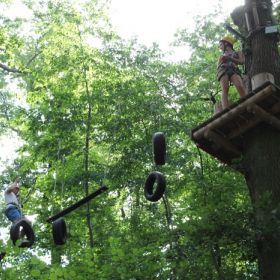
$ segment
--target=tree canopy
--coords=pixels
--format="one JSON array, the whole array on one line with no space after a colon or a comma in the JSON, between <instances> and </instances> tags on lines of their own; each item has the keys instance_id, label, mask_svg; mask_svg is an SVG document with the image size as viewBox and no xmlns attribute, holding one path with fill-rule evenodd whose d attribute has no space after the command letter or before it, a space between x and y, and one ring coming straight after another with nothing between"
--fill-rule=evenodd
<instances>
[{"instance_id":1,"label":"tree canopy","mask_svg":"<svg viewBox=\"0 0 280 280\"><path fill-rule=\"evenodd\" d=\"M215 77L218 52L218 42L225 32L221 24L215 23L215 15L196 19L195 31L181 30L176 34L175 44L188 47L191 51L190 58L177 62L166 61L164 52L155 44L151 47L144 46L134 39L126 41L115 33L106 13L109 2L104 0L86 1L45 1L23 1L32 12L32 17L10 20L2 11L0 21L0 81L1 89L0 132L13 131L22 141L17 157L12 164L6 166L0 177L2 190L18 174L21 178L22 186L21 193L26 199L23 210L26 215L33 215L36 241L32 249L21 249L12 245L7 232L1 236L1 250L7 253L1 262L0 279L207 279L258 279L258 273L254 240L255 232L252 216L252 208L245 181L241 175L198 150L190 138L190 129L213 114L213 99L219 99L220 89ZM109 186L108 191L65 217L69 232L67 243L57 247L52 240L51 227L46 221L49 216L68 206L100 187L102 185ZM155 170L165 173L167 188L164 198L154 204L144 198L143 185L148 174ZM167 164L163 166L153 164L152 135L159 130L165 134L167 143ZM3 213L0 217L3 229L10 226ZM231 89L231 100L238 99L235 90Z\"/></svg>"}]
</instances>

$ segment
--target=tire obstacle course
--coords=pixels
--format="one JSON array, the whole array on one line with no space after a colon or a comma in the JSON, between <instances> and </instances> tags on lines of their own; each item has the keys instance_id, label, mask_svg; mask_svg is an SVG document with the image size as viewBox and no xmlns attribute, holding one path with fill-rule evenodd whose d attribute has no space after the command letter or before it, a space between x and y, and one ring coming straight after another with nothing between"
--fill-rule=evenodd
<instances>
[{"instance_id":1,"label":"tire obstacle course","mask_svg":"<svg viewBox=\"0 0 280 280\"><path fill-rule=\"evenodd\" d=\"M64 245L67 240L67 228L65 220L63 218L65 215L73 211L91 200L109 189L107 188L109 187L103 186L99 188L99 189L62 210L58 213L48 218L46 221L47 222L52 224L52 234L55 245ZM152 202L156 202L161 199L165 192L166 186L166 181L165 177L162 173L157 171L152 171L146 179L144 187L144 195L146 199ZM10 232L10 237L14 245L17 245L18 241L25 235L27 240L22 240L18 246L22 248L27 247L31 247L35 240L35 236L34 232L30 223L23 218L12 225ZM153 141L153 151L154 161L156 166L160 165L164 165L166 161L166 143L164 134L161 132L156 132L153 136L152 143Z\"/></svg>"},{"instance_id":2,"label":"tire obstacle course","mask_svg":"<svg viewBox=\"0 0 280 280\"><path fill-rule=\"evenodd\" d=\"M64 209L55 215L49 217L46 221L52 224L52 234L55 245L64 245L67 240L67 228L65 220L62 217L71 212L106 191L109 187L103 186L99 188L99 189ZM33 229L31 225L27 220L23 218L14 223L11 227L10 232L10 238L15 246L17 246L21 248L30 247L34 244L35 239L35 235ZM26 237L26 239L22 238Z\"/></svg>"},{"instance_id":3,"label":"tire obstacle course","mask_svg":"<svg viewBox=\"0 0 280 280\"><path fill-rule=\"evenodd\" d=\"M66 223L62 217L88 202L94 198L108 190L108 186L103 186L99 188L99 189L85 197L81 199L75 203L69 206L58 213L57 214L50 217L46 220L47 222L52 223L52 232L54 243L57 245L63 245L66 243L67 237L67 228Z\"/></svg>"},{"instance_id":4,"label":"tire obstacle course","mask_svg":"<svg viewBox=\"0 0 280 280\"><path fill-rule=\"evenodd\" d=\"M154 171L150 173L146 179L144 186L144 195L146 199L152 202L155 202L162 198L165 192L166 186L166 182L165 178L163 174L157 171ZM153 136L152 143L153 141L153 151L154 161L156 165L164 165L166 161L166 143L164 134L161 132L156 132Z\"/></svg>"}]
</instances>

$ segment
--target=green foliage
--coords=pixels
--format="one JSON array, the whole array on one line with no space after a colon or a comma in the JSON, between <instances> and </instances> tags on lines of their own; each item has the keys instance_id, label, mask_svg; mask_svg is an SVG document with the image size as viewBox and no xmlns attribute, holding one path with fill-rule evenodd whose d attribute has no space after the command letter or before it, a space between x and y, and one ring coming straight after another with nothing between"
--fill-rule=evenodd
<instances>
[{"instance_id":1,"label":"green foliage","mask_svg":"<svg viewBox=\"0 0 280 280\"><path fill-rule=\"evenodd\" d=\"M178 64L166 62L163 53L156 45L150 48L140 45L135 41L125 42L112 32L106 16L106 1L84 1L81 9L74 9L75 5L68 1L27 1L34 14L30 21L32 33L16 37L19 42L14 53L15 61L24 71L21 76L21 88L26 96L26 105L13 108L8 124L17 130L24 143L20 149L18 159L0 177L2 185L7 184L15 174L20 174L22 178L22 195L26 196L32 192L23 208L26 215L36 214L34 229L37 237L33 250L15 248L9 242L5 244L7 253L0 274L3 279L195 279L257 279L252 210L243 178L206 155L199 152L190 139L190 129L212 114L211 96L216 96L219 88L215 78L215 70L218 53L217 43L223 32L220 26L215 24L213 18L199 19L194 34L183 31L177 36L177 44L186 44L192 48L192 54L189 60ZM102 183L108 185L109 191L89 203L89 208L82 207L65 217L69 230L68 243L60 247L54 245L51 234L51 225L46 224L46 219L99 187ZM150 203L143 197L143 186L146 176L156 168L166 175L167 187L165 198L156 203ZM167 141L167 165L155 168L153 162L151 141L153 132L164 131ZM90 245L90 224L86 218L89 217L93 231L93 249ZM1 28L0 39L9 35ZM99 42L98 47L91 42Z\"/></svg>"}]
</instances>

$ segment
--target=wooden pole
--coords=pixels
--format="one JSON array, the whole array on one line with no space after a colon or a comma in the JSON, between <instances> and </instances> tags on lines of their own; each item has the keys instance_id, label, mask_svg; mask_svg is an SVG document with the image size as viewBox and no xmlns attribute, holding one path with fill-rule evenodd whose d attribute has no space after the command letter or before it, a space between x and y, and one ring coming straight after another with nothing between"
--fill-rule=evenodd
<instances>
[{"instance_id":1,"label":"wooden pole","mask_svg":"<svg viewBox=\"0 0 280 280\"><path fill-rule=\"evenodd\" d=\"M56 220L61 217L71 212L82 205L86 203L97 196L108 190L108 187L104 186L103 186L96 191L92 193L80 200L66 208L61 211L55 215L54 215L50 217L45 221L50 222L51 222Z\"/></svg>"}]
</instances>

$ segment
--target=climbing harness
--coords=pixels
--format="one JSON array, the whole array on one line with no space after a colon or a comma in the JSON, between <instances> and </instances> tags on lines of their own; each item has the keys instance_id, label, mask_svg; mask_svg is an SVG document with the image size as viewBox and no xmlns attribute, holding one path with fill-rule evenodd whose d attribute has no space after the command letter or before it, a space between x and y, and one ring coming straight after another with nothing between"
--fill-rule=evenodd
<instances>
[{"instance_id":1,"label":"climbing harness","mask_svg":"<svg viewBox=\"0 0 280 280\"><path fill-rule=\"evenodd\" d=\"M226 56L221 56L219 63L217 67L217 76L218 82L224 75L228 75L229 79L230 79L232 75L237 74L241 76L241 72L237 66L232 60L232 58L238 59L239 56L237 52L234 51L234 52Z\"/></svg>"}]
</instances>

